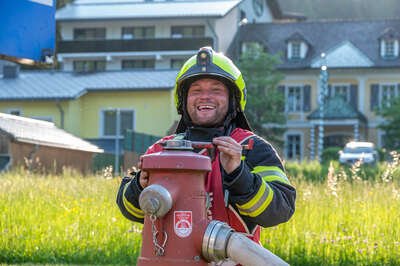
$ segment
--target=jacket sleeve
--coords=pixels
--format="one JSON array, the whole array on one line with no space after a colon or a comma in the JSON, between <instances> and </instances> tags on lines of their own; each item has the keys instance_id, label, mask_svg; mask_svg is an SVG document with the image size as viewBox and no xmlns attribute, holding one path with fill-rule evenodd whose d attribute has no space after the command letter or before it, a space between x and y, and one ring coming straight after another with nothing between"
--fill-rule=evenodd
<instances>
[{"instance_id":1,"label":"jacket sleeve","mask_svg":"<svg viewBox=\"0 0 400 266\"><path fill-rule=\"evenodd\" d=\"M270 227L288 221L293 214L295 209L296 190L290 183L285 173L281 160L273 147L268 142L255 135L253 149L248 151L244 151L241 164L234 172L229 175L223 171L224 185L225 189L228 189L230 202L245 221L257 224L264 227Z\"/></svg>"},{"instance_id":2,"label":"jacket sleeve","mask_svg":"<svg viewBox=\"0 0 400 266\"><path fill-rule=\"evenodd\" d=\"M141 171L137 171L133 177L124 177L121 182L119 189L117 193L117 197L116 202L123 215L130 220L142 223L144 222L144 212L140 209L139 202L139 196L143 189L140 184L139 181ZM172 136L168 136L156 142L156 143L149 147L145 154L149 154L157 152L162 150L161 142L172 138Z\"/></svg>"},{"instance_id":3,"label":"jacket sleeve","mask_svg":"<svg viewBox=\"0 0 400 266\"><path fill-rule=\"evenodd\" d=\"M117 204L120 210L125 217L132 221L143 223L144 219L144 212L140 209L138 200L142 189L139 183L139 179L140 171L133 177L124 177L121 182L120 187L117 194Z\"/></svg>"}]
</instances>

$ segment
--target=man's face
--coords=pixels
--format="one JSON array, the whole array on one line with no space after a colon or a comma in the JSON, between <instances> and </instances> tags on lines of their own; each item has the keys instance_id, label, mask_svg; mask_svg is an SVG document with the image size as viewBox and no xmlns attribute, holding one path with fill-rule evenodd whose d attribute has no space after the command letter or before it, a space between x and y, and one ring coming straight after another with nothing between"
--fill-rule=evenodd
<instances>
[{"instance_id":1,"label":"man's face","mask_svg":"<svg viewBox=\"0 0 400 266\"><path fill-rule=\"evenodd\" d=\"M225 84L217 80L208 78L204 78L196 81L191 84L188 91L187 102L187 111L192 121L195 125L208 127L222 124L228 111L229 103L229 92Z\"/></svg>"}]
</instances>

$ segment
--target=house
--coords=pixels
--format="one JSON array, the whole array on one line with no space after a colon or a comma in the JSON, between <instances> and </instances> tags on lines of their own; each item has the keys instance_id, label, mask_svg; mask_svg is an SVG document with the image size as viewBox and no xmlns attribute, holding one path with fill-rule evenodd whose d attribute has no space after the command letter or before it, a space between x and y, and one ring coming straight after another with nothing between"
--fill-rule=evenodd
<instances>
[{"instance_id":1,"label":"house","mask_svg":"<svg viewBox=\"0 0 400 266\"><path fill-rule=\"evenodd\" d=\"M18 67L7 65L0 75L0 111L54 122L59 127L99 146L108 153L115 153L119 149L116 144L122 141L124 131L128 129L156 136L165 135L178 118L174 103L173 90L176 73L186 59L197 52L199 47L208 45L219 51L226 52L240 24L247 21L258 22L269 22L283 17L276 0L160 1L136 0L78 0L58 10L56 14L60 38L57 44L57 59L61 66L61 71L19 71Z\"/></svg>"},{"instance_id":2,"label":"house","mask_svg":"<svg viewBox=\"0 0 400 266\"><path fill-rule=\"evenodd\" d=\"M157 135L163 135L177 117L172 92L176 70L165 70L155 71L151 70L135 71L117 71L97 72L83 75L72 72L56 71L18 71L18 68L9 66L0 79L0 108L2 112L53 122L61 128L75 135L85 139L104 149L108 153L115 153L114 143L117 138L120 142L126 129L134 129L140 132L151 132Z\"/></svg>"},{"instance_id":3,"label":"house","mask_svg":"<svg viewBox=\"0 0 400 266\"><path fill-rule=\"evenodd\" d=\"M62 172L63 167L67 167L75 169L83 173L87 173L91 170L92 162L92 158L94 154L103 152L103 150L92 144L56 127L54 123L2 113L0 113L0 170L4 170L22 165L31 168L35 168L40 170L44 169L47 171Z\"/></svg>"},{"instance_id":4,"label":"house","mask_svg":"<svg viewBox=\"0 0 400 266\"><path fill-rule=\"evenodd\" d=\"M332 1L310 0L303 1L293 0L279 0L280 9L285 13L290 13L294 12L303 14L309 20L356 19L358 20L363 19L389 19L398 18L398 14L400 14L400 4L398 0L386 0L382 1L370 0L338 0Z\"/></svg>"},{"instance_id":5,"label":"house","mask_svg":"<svg viewBox=\"0 0 400 266\"><path fill-rule=\"evenodd\" d=\"M201 46L212 46L215 50L225 53L234 37L240 24L249 21L254 23L267 22L283 18L276 0L217 0L191 1L107 0L77 0L57 11L56 18L60 31L60 40L57 45L58 61L62 63L63 70L68 71L74 70L79 72L130 69L179 69L185 60L196 52Z\"/></svg>"},{"instance_id":6,"label":"house","mask_svg":"<svg viewBox=\"0 0 400 266\"><path fill-rule=\"evenodd\" d=\"M375 111L389 103L392 98L400 96L400 59L399 55L400 19L390 20L346 20L324 21L280 22L242 25L229 51L236 58L249 43L255 43L270 53L280 55L281 61L277 68L286 76L279 86L285 96L285 112L287 116L287 130L284 137L285 143L285 158L291 160L314 159L318 154L318 139L323 137L323 147L342 146L349 140L373 141L379 147L384 147L384 133L377 127L384 121ZM322 94L323 104L318 99Z\"/></svg>"}]
</instances>

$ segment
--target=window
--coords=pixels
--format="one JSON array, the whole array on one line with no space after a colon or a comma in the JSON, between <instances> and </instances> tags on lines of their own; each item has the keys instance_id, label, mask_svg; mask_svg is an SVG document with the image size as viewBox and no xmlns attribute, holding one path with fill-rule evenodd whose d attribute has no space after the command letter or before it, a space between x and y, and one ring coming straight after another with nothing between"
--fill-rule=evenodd
<instances>
[{"instance_id":1,"label":"window","mask_svg":"<svg viewBox=\"0 0 400 266\"><path fill-rule=\"evenodd\" d=\"M342 97L348 104L350 101L350 92L349 85L347 84L339 84L337 85L331 85L330 90L331 91L327 93L330 95L330 98L338 97Z\"/></svg>"},{"instance_id":2,"label":"window","mask_svg":"<svg viewBox=\"0 0 400 266\"><path fill-rule=\"evenodd\" d=\"M391 38L381 39L381 54L382 58L387 59L393 59L398 57L399 53L399 41L396 39Z\"/></svg>"},{"instance_id":3,"label":"window","mask_svg":"<svg viewBox=\"0 0 400 266\"><path fill-rule=\"evenodd\" d=\"M264 51L264 47L260 43L256 42L244 42L241 47L242 53L249 52L253 52Z\"/></svg>"},{"instance_id":4,"label":"window","mask_svg":"<svg viewBox=\"0 0 400 266\"><path fill-rule=\"evenodd\" d=\"M155 67L155 60L153 59L147 59L145 60L122 60L122 69L154 69Z\"/></svg>"},{"instance_id":5,"label":"window","mask_svg":"<svg viewBox=\"0 0 400 266\"><path fill-rule=\"evenodd\" d=\"M308 48L306 43L304 41L298 40L292 40L294 41L289 41L287 47L287 58L290 60L295 60L304 59L306 56Z\"/></svg>"},{"instance_id":6,"label":"window","mask_svg":"<svg viewBox=\"0 0 400 266\"><path fill-rule=\"evenodd\" d=\"M171 69L180 69L183 65L185 61L184 59L171 59L171 66L170 64Z\"/></svg>"},{"instance_id":7,"label":"window","mask_svg":"<svg viewBox=\"0 0 400 266\"><path fill-rule=\"evenodd\" d=\"M110 109L106 110L102 110L102 135L104 136L111 137L115 137L117 133L116 134L117 128L117 118L119 118L120 122L120 132L119 137L123 137L125 131L129 129L134 129L134 112L133 110L115 109Z\"/></svg>"},{"instance_id":8,"label":"window","mask_svg":"<svg viewBox=\"0 0 400 266\"><path fill-rule=\"evenodd\" d=\"M301 57L300 53L301 49L301 45L300 42L292 42L291 49L291 59L300 59Z\"/></svg>"},{"instance_id":9,"label":"window","mask_svg":"<svg viewBox=\"0 0 400 266\"><path fill-rule=\"evenodd\" d=\"M287 111L290 112L298 112L302 111L302 88L299 86L290 86L288 87L287 102Z\"/></svg>"},{"instance_id":10,"label":"window","mask_svg":"<svg viewBox=\"0 0 400 266\"><path fill-rule=\"evenodd\" d=\"M381 84L380 93L380 107L389 107L393 99L399 96L399 90L396 84Z\"/></svg>"},{"instance_id":11,"label":"window","mask_svg":"<svg viewBox=\"0 0 400 266\"><path fill-rule=\"evenodd\" d=\"M307 85L297 85L281 86L277 87L284 93L285 97L285 111L290 113L291 112L306 112L310 111L311 107L311 86L306 84Z\"/></svg>"},{"instance_id":12,"label":"window","mask_svg":"<svg viewBox=\"0 0 400 266\"><path fill-rule=\"evenodd\" d=\"M77 61L74 61L73 64L73 68L75 72L90 72L105 71L106 69L106 61L104 60L81 60Z\"/></svg>"},{"instance_id":13,"label":"window","mask_svg":"<svg viewBox=\"0 0 400 266\"><path fill-rule=\"evenodd\" d=\"M286 135L286 150L285 148L286 158L289 160L301 160L301 149L300 151L301 145L301 135L297 134Z\"/></svg>"},{"instance_id":14,"label":"window","mask_svg":"<svg viewBox=\"0 0 400 266\"><path fill-rule=\"evenodd\" d=\"M394 50L395 44L394 40L389 40L385 41L385 57L394 57L395 55Z\"/></svg>"},{"instance_id":15,"label":"window","mask_svg":"<svg viewBox=\"0 0 400 266\"><path fill-rule=\"evenodd\" d=\"M81 28L79 29L74 29L74 40L104 40L106 35L106 29L104 28Z\"/></svg>"},{"instance_id":16,"label":"window","mask_svg":"<svg viewBox=\"0 0 400 266\"><path fill-rule=\"evenodd\" d=\"M200 26L172 26L171 29L171 37L174 38L178 38L197 37L204 37L205 35L205 30L204 26L198 25Z\"/></svg>"},{"instance_id":17,"label":"window","mask_svg":"<svg viewBox=\"0 0 400 266\"><path fill-rule=\"evenodd\" d=\"M123 27L122 29L122 33L121 35L122 39L126 40L133 39L145 39L154 38L155 36L155 27L151 26L147 26L149 27Z\"/></svg>"}]
</instances>

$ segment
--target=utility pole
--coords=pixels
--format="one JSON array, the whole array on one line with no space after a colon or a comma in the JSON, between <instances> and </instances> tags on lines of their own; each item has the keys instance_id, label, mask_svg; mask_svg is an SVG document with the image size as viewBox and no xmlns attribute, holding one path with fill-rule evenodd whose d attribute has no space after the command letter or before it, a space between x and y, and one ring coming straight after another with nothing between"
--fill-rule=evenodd
<instances>
[{"instance_id":1,"label":"utility pole","mask_svg":"<svg viewBox=\"0 0 400 266\"><path fill-rule=\"evenodd\" d=\"M328 78L328 73L327 68L326 57L325 52L321 54L322 63L320 71L320 79L319 96L318 98L320 118L319 122L318 133L318 161L321 162L322 160L322 155L324 143L324 117L325 99L327 94Z\"/></svg>"}]
</instances>

